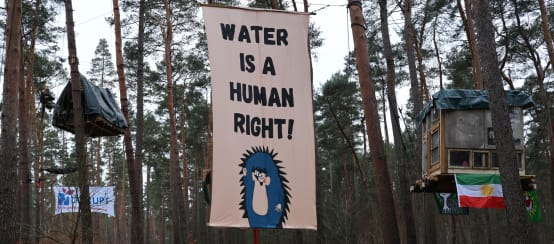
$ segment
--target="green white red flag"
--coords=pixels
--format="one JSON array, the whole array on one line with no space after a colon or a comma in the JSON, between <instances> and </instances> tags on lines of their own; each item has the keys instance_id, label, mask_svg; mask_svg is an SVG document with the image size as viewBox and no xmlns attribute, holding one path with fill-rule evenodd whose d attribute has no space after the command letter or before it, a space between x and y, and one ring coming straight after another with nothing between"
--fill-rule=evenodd
<instances>
[{"instance_id":1,"label":"green white red flag","mask_svg":"<svg viewBox=\"0 0 554 244\"><path fill-rule=\"evenodd\" d=\"M456 174L455 177L458 196L459 207L486 208L505 208L500 176L492 174Z\"/></svg>"}]
</instances>

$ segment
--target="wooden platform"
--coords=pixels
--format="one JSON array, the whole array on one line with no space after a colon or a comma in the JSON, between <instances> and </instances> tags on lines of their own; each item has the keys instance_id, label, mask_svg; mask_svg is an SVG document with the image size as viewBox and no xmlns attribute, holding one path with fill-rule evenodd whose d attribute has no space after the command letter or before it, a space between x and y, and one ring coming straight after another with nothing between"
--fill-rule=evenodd
<instances>
[{"instance_id":1,"label":"wooden platform","mask_svg":"<svg viewBox=\"0 0 554 244\"><path fill-rule=\"evenodd\" d=\"M98 115L93 115L91 116L86 116L85 121L85 135L89 137L114 136L124 134L124 129L119 128L115 126L111 123L102 117ZM57 127L75 134L75 130L72 116L69 117L72 119L64 120L57 120L57 123L53 125Z\"/></svg>"},{"instance_id":2,"label":"wooden platform","mask_svg":"<svg viewBox=\"0 0 554 244\"><path fill-rule=\"evenodd\" d=\"M436 193L434 192L456 193L456 185L455 181L454 174L439 174L428 178L418 180L410 186L410 192L417 193ZM533 175L521 175L520 178L521 184L524 191L536 189L535 176Z\"/></svg>"}]
</instances>

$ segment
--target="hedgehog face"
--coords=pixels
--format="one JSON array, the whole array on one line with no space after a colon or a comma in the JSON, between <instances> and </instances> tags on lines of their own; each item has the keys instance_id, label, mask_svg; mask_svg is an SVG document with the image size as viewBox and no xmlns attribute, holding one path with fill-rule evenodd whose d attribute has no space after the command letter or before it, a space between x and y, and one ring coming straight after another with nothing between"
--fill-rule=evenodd
<instances>
[{"instance_id":1,"label":"hedgehog face","mask_svg":"<svg viewBox=\"0 0 554 244\"><path fill-rule=\"evenodd\" d=\"M253 147L251 151L247 149L247 153L243 154L240 173L241 177L240 182L242 189L241 194L243 199L240 205L240 209L244 210L243 218L248 218L250 226L256 228L281 228L283 223L286 221L289 209L290 197L288 181L285 177L286 173L282 170L285 169L280 165L281 161L275 159L276 153L269 151L267 147Z\"/></svg>"}]
</instances>

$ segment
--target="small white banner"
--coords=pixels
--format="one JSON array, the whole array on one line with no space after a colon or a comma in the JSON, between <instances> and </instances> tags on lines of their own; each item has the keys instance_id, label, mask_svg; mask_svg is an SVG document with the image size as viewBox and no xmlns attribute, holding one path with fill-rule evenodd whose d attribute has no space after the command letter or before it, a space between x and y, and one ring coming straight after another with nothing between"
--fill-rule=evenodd
<instances>
[{"instance_id":1,"label":"small white banner","mask_svg":"<svg viewBox=\"0 0 554 244\"><path fill-rule=\"evenodd\" d=\"M114 186L100 187L96 187L92 186L89 187L91 208L91 212L101 213L106 214L110 216L115 216L114 207L115 198L114 195ZM58 186L54 186L55 208L55 214L58 214L72 212L79 212L79 199L80 193L78 187Z\"/></svg>"}]
</instances>

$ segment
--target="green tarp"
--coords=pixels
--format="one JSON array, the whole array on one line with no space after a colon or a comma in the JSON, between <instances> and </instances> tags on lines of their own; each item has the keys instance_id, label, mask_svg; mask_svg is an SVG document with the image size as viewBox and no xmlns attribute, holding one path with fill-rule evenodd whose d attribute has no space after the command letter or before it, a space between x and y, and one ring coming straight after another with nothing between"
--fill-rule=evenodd
<instances>
[{"instance_id":1,"label":"green tarp","mask_svg":"<svg viewBox=\"0 0 554 244\"><path fill-rule=\"evenodd\" d=\"M102 136L109 136L121 134L128 125L120 108L114 97L108 89L99 87L93 84L81 75L81 83L83 87L82 98L86 127L86 134L93 137ZM54 110L53 125L55 126L74 133L73 122L73 105L71 91L71 82L68 83L60 95Z\"/></svg>"},{"instance_id":2,"label":"green tarp","mask_svg":"<svg viewBox=\"0 0 554 244\"><path fill-rule=\"evenodd\" d=\"M429 101L425 106L422 112L417 117L418 125L432 108L458 110L481 109L489 109L488 91L484 90L454 89L444 89L432 95L431 101ZM521 91L507 90L509 91L505 91L505 98L508 105L514 107L528 108L536 105L531 96Z\"/></svg>"}]
</instances>

